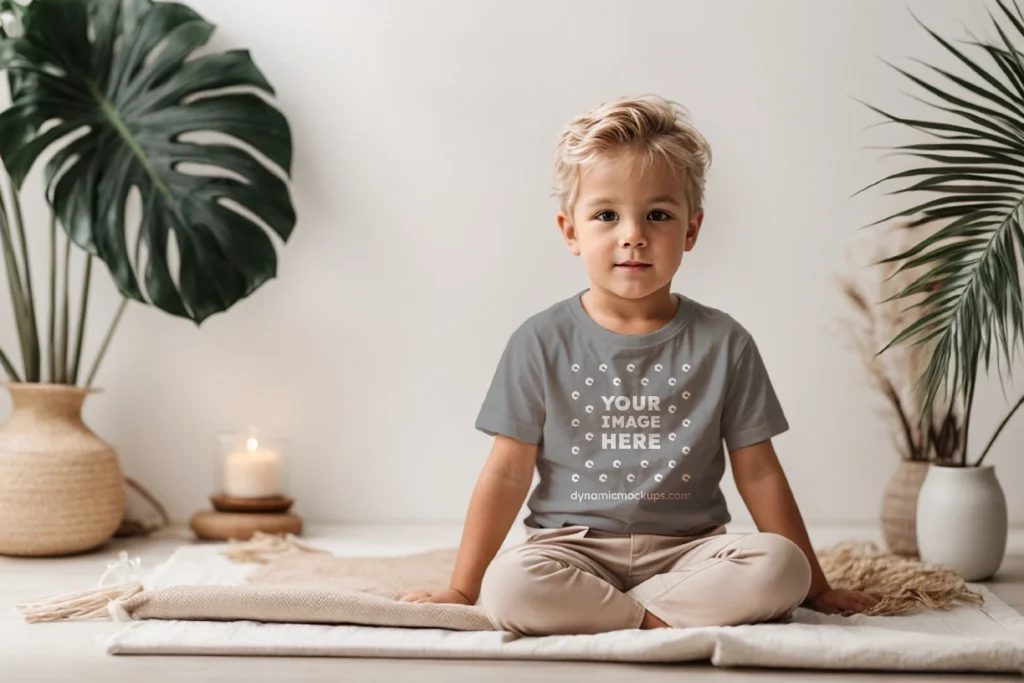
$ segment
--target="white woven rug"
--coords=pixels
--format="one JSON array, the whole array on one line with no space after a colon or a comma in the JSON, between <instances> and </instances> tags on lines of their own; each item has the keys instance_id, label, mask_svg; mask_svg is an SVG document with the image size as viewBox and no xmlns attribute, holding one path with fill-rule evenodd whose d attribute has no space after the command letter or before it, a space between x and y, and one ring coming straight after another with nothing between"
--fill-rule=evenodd
<instances>
[{"instance_id":1,"label":"white woven rug","mask_svg":"<svg viewBox=\"0 0 1024 683\"><path fill-rule=\"evenodd\" d=\"M792 623L684 629L626 630L596 635L524 637L505 632L458 632L450 630L292 624L267 624L255 622L143 621L132 623L109 639L106 651L111 654L309 656L423 658L585 660L635 662L678 662L709 659L715 666L745 666L915 671L1010 671L1024 674L1024 618L981 585L971 584L986 595L984 605L901 617L830 616L799 608ZM218 554L223 545L180 547L146 582L147 589L175 585L238 585L254 567L229 562ZM346 549L319 542L318 546L339 554Z\"/></svg>"}]
</instances>

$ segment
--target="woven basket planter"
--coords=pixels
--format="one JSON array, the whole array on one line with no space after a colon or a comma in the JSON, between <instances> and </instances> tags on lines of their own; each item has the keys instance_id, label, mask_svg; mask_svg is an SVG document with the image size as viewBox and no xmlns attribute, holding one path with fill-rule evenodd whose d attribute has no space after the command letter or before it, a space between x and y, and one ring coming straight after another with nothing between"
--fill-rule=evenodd
<instances>
[{"instance_id":1,"label":"woven basket planter","mask_svg":"<svg viewBox=\"0 0 1024 683\"><path fill-rule=\"evenodd\" d=\"M919 556L916 528L918 496L929 466L929 462L901 460L898 468L889 481L884 491L881 518L883 538L890 552L901 555L915 558Z\"/></svg>"},{"instance_id":2,"label":"woven basket planter","mask_svg":"<svg viewBox=\"0 0 1024 683\"><path fill-rule=\"evenodd\" d=\"M111 446L97 436L81 420L81 409L88 390L67 385L10 383L5 385L12 397L13 409L9 419L0 428L0 554L30 556L71 554L95 548L105 543L119 527L125 508L123 477L117 457Z\"/></svg>"}]
</instances>

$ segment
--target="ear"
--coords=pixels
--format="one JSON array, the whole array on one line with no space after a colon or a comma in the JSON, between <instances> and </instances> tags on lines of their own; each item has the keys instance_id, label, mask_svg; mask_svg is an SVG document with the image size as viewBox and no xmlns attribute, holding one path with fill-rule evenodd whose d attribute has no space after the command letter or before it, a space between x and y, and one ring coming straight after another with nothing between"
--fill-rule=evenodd
<instances>
[{"instance_id":1,"label":"ear","mask_svg":"<svg viewBox=\"0 0 1024 683\"><path fill-rule=\"evenodd\" d=\"M564 213L560 211L557 214L556 219L560 232L571 252L575 255L580 255L580 249L575 228L571 218Z\"/></svg>"},{"instance_id":2,"label":"ear","mask_svg":"<svg viewBox=\"0 0 1024 683\"><path fill-rule=\"evenodd\" d=\"M692 216L689 221L687 227L687 232L684 243L684 247L685 251L691 251L696 244L704 216L703 208Z\"/></svg>"}]
</instances>

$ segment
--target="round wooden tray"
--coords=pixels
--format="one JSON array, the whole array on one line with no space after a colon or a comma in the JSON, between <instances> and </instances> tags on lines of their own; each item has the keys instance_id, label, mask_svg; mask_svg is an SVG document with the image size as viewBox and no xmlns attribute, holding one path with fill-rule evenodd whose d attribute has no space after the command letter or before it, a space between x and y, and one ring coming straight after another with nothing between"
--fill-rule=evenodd
<instances>
[{"instance_id":1,"label":"round wooden tray","mask_svg":"<svg viewBox=\"0 0 1024 683\"><path fill-rule=\"evenodd\" d=\"M291 498L283 496L259 498L240 498L228 496L221 494L210 495L210 501L216 510L222 512L249 513L283 513L288 511L294 502Z\"/></svg>"},{"instance_id":2,"label":"round wooden tray","mask_svg":"<svg viewBox=\"0 0 1024 683\"><path fill-rule=\"evenodd\" d=\"M258 531L271 534L280 534L289 533L300 535L302 530L302 518L292 513L239 513L219 512L212 510L203 510L194 514L190 521L190 526L199 538L207 540L248 540Z\"/></svg>"}]
</instances>

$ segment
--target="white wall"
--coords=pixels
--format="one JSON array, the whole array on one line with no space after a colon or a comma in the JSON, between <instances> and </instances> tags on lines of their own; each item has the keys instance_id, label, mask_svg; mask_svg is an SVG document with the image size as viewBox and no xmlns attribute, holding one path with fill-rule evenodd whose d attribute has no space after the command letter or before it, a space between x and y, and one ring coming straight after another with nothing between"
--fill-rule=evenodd
<instances>
[{"instance_id":1,"label":"white wall","mask_svg":"<svg viewBox=\"0 0 1024 683\"><path fill-rule=\"evenodd\" d=\"M491 439L473 430L475 416L508 335L525 317L587 286L586 272L559 240L550 190L550 159L560 126L571 117L618 95L654 92L686 104L715 150L702 237L674 281L675 289L733 314L756 335L793 428L776 444L806 519L873 521L897 458L857 360L831 331L841 303L831 279L855 230L897 205L877 194L848 198L893 165L867 146L900 142L905 134L866 127L880 120L852 98L905 112L914 110L907 82L877 58L912 67L909 56L949 63L903 5L889 0L722 0L643 2L344 1L194 0L193 6L219 26L217 45L248 48L278 90L295 137L294 195L300 222L282 256L279 279L201 328L144 307L130 306L98 381L107 391L88 400L86 421L118 449L127 472L153 489L179 521L207 503L216 433L255 424L293 438L296 509L312 520L460 520ZM984 4L967 0L915 0L909 7L930 26L956 38L986 30ZM1008 493L1013 522L1024 523L1018 483L1024 482L1024 417L1021 413L989 456ZM103 271L93 304L85 357L90 360L118 298ZM46 225L38 170L25 193L39 275L43 275ZM980 447L1004 412L997 382L979 398L971 446ZM8 300L1 298L0 341L10 352L15 346ZM735 518L750 518L729 480L725 486Z\"/></svg>"}]
</instances>

